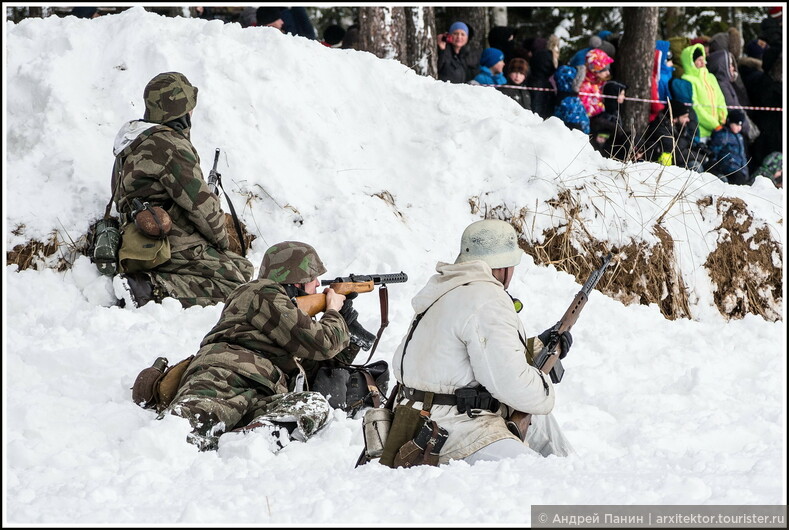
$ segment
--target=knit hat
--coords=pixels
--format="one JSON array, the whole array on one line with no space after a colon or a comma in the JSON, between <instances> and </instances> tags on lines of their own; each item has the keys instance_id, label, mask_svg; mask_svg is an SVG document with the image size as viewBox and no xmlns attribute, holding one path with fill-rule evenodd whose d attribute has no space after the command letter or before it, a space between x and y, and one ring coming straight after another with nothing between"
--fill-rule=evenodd
<instances>
[{"instance_id":1,"label":"knit hat","mask_svg":"<svg viewBox=\"0 0 789 530\"><path fill-rule=\"evenodd\" d=\"M765 49L760 46L755 39L747 43L745 50L745 54L750 57L758 59L762 59Z\"/></svg>"},{"instance_id":2,"label":"knit hat","mask_svg":"<svg viewBox=\"0 0 789 530\"><path fill-rule=\"evenodd\" d=\"M742 125L745 120L745 115L743 111L738 109L732 109L728 111L726 123L731 124L733 123Z\"/></svg>"},{"instance_id":3,"label":"knit hat","mask_svg":"<svg viewBox=\"0 0 789 530\"><path fill-rule=\"evenodd\" d=\"M465 23L458 21L452 24L449 28L449 32L450 34L459 29L464 31L468 36L469 32L469 28L468 27Z\"/></svg>"},{"instance_id":4,"label":"knit hat","mask_svg":"<svg viewBox=\"0 0 789 530\"><path fill-rule=\"evenodd\" d=\"M332 24L327 27L324 31L323 35L324 39L327 43L331 45L335 45L341 43L345 35L346 31L341 26L336 24Z\"/></svg>"},{"instance_id":5,"label":"knit hat","mask_svg":"<svg viewBox=\"0 0 789 530\"><path fill-rule=\"evenodd\" d=\"M674 117L672 118L677 118L687 114L689 114L689 107L684 103L678 100L674 99L669 99L671 115Z\"/></svg>"},{"instance_id":6,"label":"knit hat","mask_svg":"<svg viewBox=\"0 0 789 530\"><path fill-rule=\"evenodd\" d=\"M774 7L769 8L768 12L770 17L774 18L778 18L782 16L782 7L778 6Z\"/></svg>"},{"instance_id":7,"label":"knit hat","mask_svg":"<svg viewBox=\"0 0 789 530\"><path fill-rule=\"evenodd\" d=\"M282 7L259 7L256 12L256 18L258 26L264 26L269 24L281 18Z\"/></svg>"},{"instance_id":8,"label":"knit hat","mask_svg":"<svg viewBox=\"0 0 789 530\"><path fill-rule=\"evenodd\" d=\"M489 68L496 64L500 61L504 61L504 56L503 52L498 49L494 48L486 48L482 53L480 59L480 65Z\"/></svg>"},{"instance_id":9,"label":"knit hat","mask_svg":"<svg viewBox=\"0 0 789 530\"><path fill-rule=\"evenodd\" d=\"M589 39L588 43L591 48L598 48L602 45L602 40L599 36L595 35L594 35Z\"/></svg>"},{"instance_id":10,"label":"knit hat","mask_svg":"<svg viewBox=\"0 0 789 530\"><path fill-rule=\"evenodd\" d=\"M527 76L529 67L528 63L524 58L516 57L511 59L507 66L507 73L521 73Z\"/></svg>"},{"instance_id":11,"label":"knit hat","mask_svg":"<svg viewBox=\"0 0 789 530\"><path fill-rule=\"evenodd\" d=\"M694 62L700 57L704 56L703 48L701 47L696 47L693 52L692 58Z\"/></svg>"},{"instance_id":12,"label":"knit hat","mask_svg":"<svg viewBox=\"0 0 789 530\"><path fill-rule=\"evenodd\" d=\"M608 69L610 64L614 62L610 56L601 49L593 49L586 53L585 63L588 70L595 73L603 72Z\"/></svg>"}]
</instances>

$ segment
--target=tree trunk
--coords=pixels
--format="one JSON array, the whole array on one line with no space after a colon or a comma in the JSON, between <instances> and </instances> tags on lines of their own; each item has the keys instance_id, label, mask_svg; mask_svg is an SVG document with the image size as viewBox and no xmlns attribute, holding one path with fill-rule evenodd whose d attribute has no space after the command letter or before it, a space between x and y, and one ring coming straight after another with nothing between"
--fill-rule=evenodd
<instances>
[{"instance_id":1,"label":"tree trunk","mask_svg":"<svg viewBox=\"0 0 789 530\"><path fill-rule=\"evenodd\" d=\"M391 7L359 7L359 34L358 49L372 53L378 57L385 59L394 59L406 63L406 19L404 6L393 6Z\"/></svg>"},{"instance_id":2,"label":"tree trunk","mask_svg":"<svg viewBox=\"0 0 789 530\"><path fill-rule=\"evenodd\" d=\"M436 34L434 8L430 7L405 7L406 36L406 59L405 64L421 75L437 77Z\"/></svg>"},{"instance_id":3,"label":"tree trunk","mask_svg":"<svg viewBox=\"0 0 789 530\"><path fill-rule=\"evenodd\" d=\"M491 27L498 26L508 26L508 21L507 6L495 6L490 9L491 15Z\"/></svg>"},{"instance_id":4,"label":"tree trunk","mask_svg":"<svg viewBox=\"0 0 789 530\"><path fill-rule=\"evenodd\" d=\"M619 80L628 86L627 96L646 99L651 99L651 75L654 59L655 42L657 34L658 20L658 7L623 7L622 11L623 33L617 53L616 59ZM648 123L650 104L645 102L635 101L629 101L623 107L623 125L626 131L635 139L640 138Z\"/></svg>"},{"instance_id":5,"label":"tree trunk","mask_svg":"<svg viewBox=\"0 0 789 530\"><path fill-rule=\"evenodd\" d=\"M666 40L677 35L676 30L679 16L678 7L674 6L666 8L664 19L664 35L662 35L663 39L660 40Z\"/></svg>"}]
</instances>

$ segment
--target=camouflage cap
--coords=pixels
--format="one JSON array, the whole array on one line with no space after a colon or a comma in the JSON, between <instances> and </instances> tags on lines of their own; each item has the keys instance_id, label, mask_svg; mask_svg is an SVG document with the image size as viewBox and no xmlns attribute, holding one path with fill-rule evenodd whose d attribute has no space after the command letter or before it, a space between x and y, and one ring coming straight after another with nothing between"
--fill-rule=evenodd
<instances>
[{"instance_id":1,"label":"camouflage cap","mask_svg":"<svg viewBox=\"0 0 789 530\"><path fill-rule=\"evenodd\" d=\"M294 241L285 241L272 246L265 252L257 279L269 279L282 284L308 283L327 271L313 247L305 243Z\"/></svg>"},{"instance_id":2,"label":"camouflage cap","mask_svg":"<svg viewBox=\"0 0 789 530\"><path fill-rule=\"evenodd\" d=\"M168 72L159 74L149 81L144 90L144 97L145 111L143 119L155 123L164 123L185 115L190 111L195 108L196 104L198 89L192 85L183 74L176 72Z\"/></svg>"}]
</instances>

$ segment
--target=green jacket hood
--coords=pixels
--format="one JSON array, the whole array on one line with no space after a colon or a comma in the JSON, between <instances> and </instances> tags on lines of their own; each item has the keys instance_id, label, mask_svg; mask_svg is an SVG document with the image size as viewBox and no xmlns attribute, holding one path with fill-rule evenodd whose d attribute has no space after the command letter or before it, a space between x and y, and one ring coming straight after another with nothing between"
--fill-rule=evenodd
<instances>
[{"instance_id":1,"label":"green jacket hood","mask_svg":"<svg viewBox=\"0 0 789 530\"><path fill-rule=\"evenodd\" d=\"M686 74L695 76L699 76L700 69L694 64L693 55L695 50L700 48L703 58L704 56L706 62L707 58L703 43L697 43L683 49L681 53L681 60L685 75Z\"/></svg>"}]
</instances>

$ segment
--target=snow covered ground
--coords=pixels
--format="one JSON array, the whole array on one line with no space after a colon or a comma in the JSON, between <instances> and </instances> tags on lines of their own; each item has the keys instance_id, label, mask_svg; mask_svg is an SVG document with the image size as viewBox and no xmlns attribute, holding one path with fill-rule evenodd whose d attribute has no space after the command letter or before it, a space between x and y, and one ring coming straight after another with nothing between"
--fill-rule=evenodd
<instances>
[{"instance_id":1,"label":"snow covered ground","mask_svg":"<svg viewBox=\"0 0 789 530\"><path fill-rule=\"evenodd\" d=\"M786 319L771 323L753 315L726 322L711 302L712 287L701 265L717 243L709 234L721 221L687 207L703 195L741 197L783 245L785 196L765 179L748 188L728 187L713 177L647 163L627 168L594 154L585 136L553 118L544 121L491 88L453 85L418 76L401 64L358 51L329 49L314 41L218 21L166 18L136 8L91 20L52 17L5 24L3 218L6 250L57 230L61 240L78 239L107 205L114 136L124 121L142 117L144 85L159 72L181 71L200 89L191 134L207 175L216 146L222 149L219 168L231 200L256 239L248 256L257 268L267 247L282 240L301 240L316 246L331 276L406 271L409 282L390 285L390 322L375 358L389 361L411 318L410 299L434 271L435 262L455 259L462 230L485 212L472 213L468 200L537 211L527 219L533 234L555 225L543 202L567 188L584 187L590 212L585 221L597 238L619 244L635 238L651 239L648 228L662 212L678 244L677 261L693 295L694 319L665 320L656 306L628 305L594 291L574 332L554 413L577 452L566 458L526 456L508 461L393 470L377 465L353 468L362 446L361 422L336 411L333 423L306 443L293 443L274 456L262 436L225 435L217 452L201 453L184 441L190 426L178 417L156 418L132 403L130 388L138 372L161 354L174 362L192 354L219 316L222 306L182 309L174 299L136 309L115 308L110 282L83 256L67 271L3 268L3 522L14 525L319 525L530 524L531 504L786 504ZM524 256L509 290L526 304L521 316L528 333L537 334L559 319L579 287L574 277ZM377 295L361 295L354 303L367 330L376 331L379 323Z\"/></svg>"}]
</instances>

